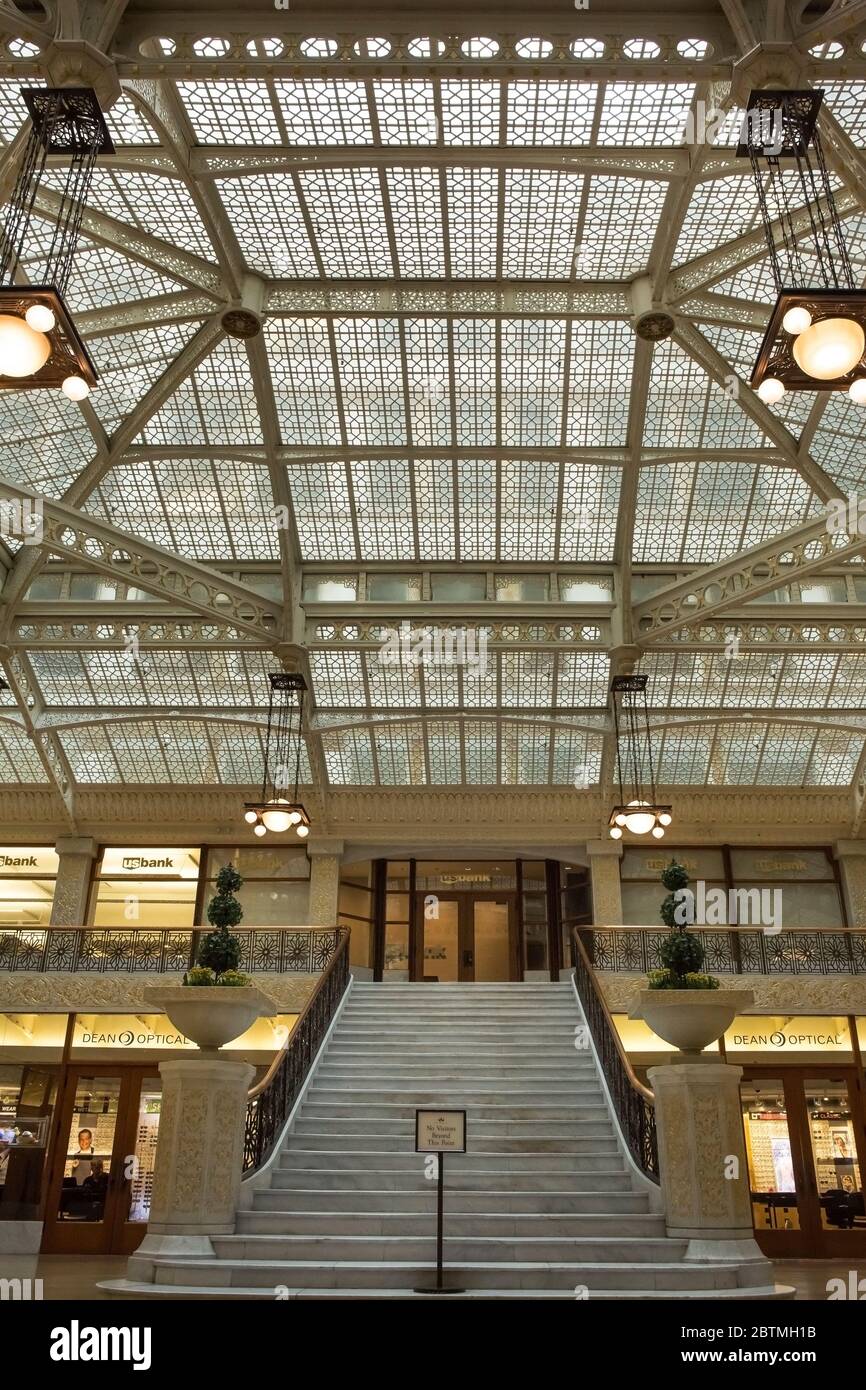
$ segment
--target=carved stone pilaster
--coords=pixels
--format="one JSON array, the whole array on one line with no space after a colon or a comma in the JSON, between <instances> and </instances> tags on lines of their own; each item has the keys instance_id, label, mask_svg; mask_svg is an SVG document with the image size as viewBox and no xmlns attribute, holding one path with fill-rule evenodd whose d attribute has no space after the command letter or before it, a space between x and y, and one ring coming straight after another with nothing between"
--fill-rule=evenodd
<instances>
[{"instance_id":1,"label":"carved stone pilaster","mask_svg":"<svg viewBox=\"0 0 866 1390\"><path fill-rule=\"evenodd\" d=\"M835 855L839 865L843 891L847 908L849 923L852 927L866 927L866 841L851 841L839 840L835 846Z\"/></svg>"},{"instance_id":2,"label":"carved stone pilaster","mask_svg":"<svg viewBox=\"0 0 866 1390\"><path fill-rule=\"evenodd\" d=\"M339 901L339 872L343 845L341 841L321 839L309 848L311 864L309 914L309 925L332 927L337 925Z\"/></svg>"},{"instance_id":3,"label":"carved stone pilaster","mask_svg":"<svg viewBox=\"0 0 866 1390\"><path fill-rule=\"evenodd\" d=\"M59 860L58 871L51 917L51 924L66 926L81 925L87 922L88 896L93 864L97 851L96 841L83 837L62 837L55 842Z\"/></svg>"},{"instance_id":4,"label":"carved stone pilaster","mask_svg":"<svg viewBox=\"0 0 866 1390\"><path fill-rule=\"evenodd\" d=\"M590 865L593 902L593 922L597 926L622 924L622 907L619 864L622 854L622 845L612 841L588 841L587 848Z\"/></svg>"}]
</instances>

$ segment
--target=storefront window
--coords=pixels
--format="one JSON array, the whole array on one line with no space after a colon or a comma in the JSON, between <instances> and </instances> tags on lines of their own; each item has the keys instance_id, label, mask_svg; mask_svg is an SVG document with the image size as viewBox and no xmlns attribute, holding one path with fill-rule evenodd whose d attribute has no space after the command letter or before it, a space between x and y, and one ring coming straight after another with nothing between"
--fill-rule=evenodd
<instances>
[{"instance_id":1,"label":"storefront window","mask_svg":"<svg viewBox=\"0 0 866 1390\"><path fill-rule=\"evenodd\" d=\"M350 928L350 966L368 969L373 967L373 933L374 915L371 876L372 867L370 861L362 863L340 866L338 925Z\"/></svg>"},{"instance_id":2,"label":"storefront window","mask_svg":"<svg viewBox=\"0 0 866 1390\"><path fill-rule=\"evenodd\" d=\"M161 928L176 929L193 926L199 869L199 850L195 848L156 848L138 847L103 849L91 897L90 920L94 926Z\"/></svg>"},{"instance_id":3,"label":"storefront window","mask_svg":"<svg viewBox=\"0 0 866 1390\"><path fill-rule=\"evenodd\" d=\"M129 1202L128 1220L134 1222L146 1222L149 1218L153 1186L162 1092L161 1077L146 1077L141 1083L134 1146Z\"/></svg>"},{"instance_id":4,"label":"storefront window","mask_svg":"<svg viewBox=\"0 0 866 1390\"><path fill-rule=\"evenodd\" d=\"M549 968L548 961L548 933L546 867L544 861L533 862L525 861L521 864L522 890L522 909L524 953L523 966L525 972L547 972Z\"/></svg>"},{"instance_id":5,"label":"storefront window","mask_svg":"<svg viewBox=\"0 0 866 1390\"><path fill-rule=\"evenodd\" d=\"M780 1078L755 1081L744 1081L741 1085L742 1108L754 1228L758 1230L800 1230L800 1222L789 1125L784 1093L784 1083Z\"/></svg>"},{"instance_id":6,"label":"storefront window","mask_svg":"<svg viewBox=\"0 0 866 1390\"><path fill-rule=\"evenodd\" d=\"M790 928L800 927L837 928L844 925L842 903L830 853L824 849L794 849L770 850L761 849L732 849L730 855L733 886L739 888L781 890L781 925Z\"/></svg>"},{"instance_id":7,"label":"storefront window","mask_svg":"<svg viewBox=\"0 0 866 1390\"><path fill-rule=\"evenodd\" d=\"M40 1064L19 1065L0 1062L0 1220L37 1220L40 1214L48 1140L57 1092L59 1068Z\"/></svg>"},{"instance_id":8,"label":"storefront window","mask_svg":"<svg viewBox=\"0 0 866 1390\"><path fill-rule=\"evenodd\" d=\"M386 887L384 978L395 980L409 980L409 863L405 861L388 862Z\"/></svg>"},{"instance_id":9,"label":"storefront window","mask_svg":"<svg viewBox=\"0 0 866 1390\"><path fill-rule=\"evenodd\" d=\"M627 846L624 850L620 866L623 924L656 926L661 923L660 908L667 891L661 883L660 874L674 859L685 867L692 881L703 880L708 888L725 887L725 871L722 851L714 849L654 847Z\"/></svg>"},{"instance_id":10,"label":"storefront window","mask_svg":"<svg viewBox=\"0 0 866 1390\"><path fill-rule=\"evenodd\" d=\"M5 846L0 849L0 933L4 926L41 926L50 923L59 860L55 849L43 846Z\"/></svg>"},{"instance_id":11,"label":"storefront window","mask_svg":"<svg viewBox=\"0 0 866 1390\"><path fill-rule=\"evenodd\" d=\"M289 844L263 847L213 847L208 851L206 861L206 880L203 891L200 924L207 924L207 905L216 890L216 876L222 866L232 864L245 880L237 896L244 910L243 926L305 926L309 920L309 862L305 850Z\"/></svg>"},{"instance_id":12,"label":"storefront window","mask_svg":"<svg viewBox=\"0 0 866 1390\"><path fill-rule=\"evenodd\" d=\"M855 1226L862 1228L864 1220L864 1199L847 1083L844 1078L818 1079L806 1078L805 1087L812 1160L820 1205L822 1229L852 1230Z\"/></svg>"}]
</instances>

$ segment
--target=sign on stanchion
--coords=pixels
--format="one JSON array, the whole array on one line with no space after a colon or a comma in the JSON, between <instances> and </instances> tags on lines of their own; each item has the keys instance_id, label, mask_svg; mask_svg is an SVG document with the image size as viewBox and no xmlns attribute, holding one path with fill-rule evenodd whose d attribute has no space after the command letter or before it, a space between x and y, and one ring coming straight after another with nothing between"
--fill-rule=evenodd
<instances>
[{"instance_id":1,"label":"sign on stanchion","mask_svg":"<svg viewBox=\"0 0 866 1390\"><path fill-rule=\"evenodd\" d=\"M464 1290L444 1286L443 1269L444 1168L444 1156L446 1152L466 1153L466 1110L446 1110L416 1109L416 1152L437 1155L437 1271L435 1288L416 1288L417 1293L447 1294L460 1293Z\"/></svg>"}]
</instances>

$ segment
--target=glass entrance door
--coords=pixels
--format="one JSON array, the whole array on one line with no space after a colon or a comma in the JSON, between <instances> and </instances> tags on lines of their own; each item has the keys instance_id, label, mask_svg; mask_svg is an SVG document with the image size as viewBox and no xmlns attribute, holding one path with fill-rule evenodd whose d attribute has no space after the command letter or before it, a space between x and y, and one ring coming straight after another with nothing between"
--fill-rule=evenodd
<instances>
[{"instance_id":1,"label":"glass entrance door","mask_svg":"<svg viewBox=\"0 0 866 1390\"><path fill-rule=\"evenodd\" d=\"M424 967L415 971L415 978L427 981L508 981L520 978L517 955L515 902L513 893L493 894L462 893L446 896L417 894L416 919L420 927L420 947L415 957Z\"/></svg>"},{"instance_id":2,"label":"glass entrance door","mask_svg":"<svg viewBox=\"0 0 866 1390\"><path fill-rule=\"evenodd\" d=\"M43 1250L50 1253L124 1254L133 1252L144 1235L149 1214L162 1083L154 1068L70 1067L59 1116L59 1129L53 1164L44 1231Z\"/></svg>"},{"instance_id":3,"label":"glass entrance door","mask_svg":"<svg viewBox=\"0 0 866 1390\"><path fill-rule=\"evenodd\" d=\"M508 981L516 978L513 957L513 900L505 896L498 899L476 896L466 905L471 911L471 944L469 948L472 961L466 965L472 972L465 977L478 981Z\"/></svg>"},{"instance_id":4,"label":"glass entrance door","mask_svg":"<svg viewBox=\"0 0 866 1390\"><path fill-rule=\"evenodd\" d=\"M773 1257L810 1258L866 1255L866 1217L862 1179L866 1141L863 1095L854 1069L815 1066L778 1069L774 1075L763 1069L750 1069L740 1084L753 1214L757 1241L765 1253Z\"/></svg>"}]
</instances>

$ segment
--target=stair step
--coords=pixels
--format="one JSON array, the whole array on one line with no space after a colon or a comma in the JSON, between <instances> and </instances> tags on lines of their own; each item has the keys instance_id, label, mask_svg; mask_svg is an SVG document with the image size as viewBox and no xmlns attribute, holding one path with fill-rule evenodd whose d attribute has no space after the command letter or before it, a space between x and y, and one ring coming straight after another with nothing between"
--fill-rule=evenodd
<instances>
[{"instance_id":1,"label":"stair step","mask_svg":"<svg viewBox=\"0 0 866 1390\"><path fill-rule=\"evenodd\" d=\"M584 1191L504 1190L474 1191L455 1190L449 1186L446 1197L446 1207L449 1214L466 1214L565 1215L631 1213L641 1214L647 1211L648 1199L644 1194L625 1191ZM393 1188L340 1190L308 1188L258 1190L254 1194L252 1212L285 1215L291 1212L371 1213L400 1214L429 1214L434 1199L430 1191L432 1184L427 1182L424 1190L401 1191Z\"/></svg>"},{"instance_id":2,"label":"stair step","mask_svg":"<svg viewBox=\"0 0 866 1390\"><path fill-rule=\"evenodd\" d=\"M665 1236L580 1236L576 1237L452 1236L446 1233L444 1243L444 1263L496 1260L506 1263L617 1263L617 1256L629 1264L643 1264L670 1258L672 1242ZM435 1231L424 1237L395 1235L212 1235L211 1240L218 1259L226 1261L242 1260L249 1264L258 1261L346 1261L420 1262L431 1257L431 1244L435 1251ZM680 1253L685 1254L686 1242L680 1242Z\"/></svg>"},{"instance_id":3,"label":"stair step","mask_svg":"<svg viewBox=\"0 0 866 1390\"><path fill-rule=\"evenodd\" d=\"M152 1284L126 1280L100 1281L98 1287L115 1299L146 1299L160 1300L181 1298L185 1301L219 1300L246 1301L274 1301L275 1294L272 1288L231 1286L225 1288L192 1285ZM323 1286L291 1288L282 1284L276 1297L288 1300L343 1301L374 1300L425 1301L424 1285L434 1292L435 1270L425 1270L421 1285L370 1290L370 1286L353 1288ZM449 1279L470 1281L475 1277L477 1266L446 1271L446 1286L456 1290L449 1295L448 1302L530 1300L575 1302L574 1288L463 1286L448 1283ZM707 1299L707 1290L702 1286L685 1289L647 1288L597 1290L592 1296L607 1301L665 1301L682 1302ZM791 1286L719 1287L712 1290L713 1301L776 1301L793 1299L795 1291Z\"/></svg>"},{"instance_id":4,"label":"stair step","mask_svg":"<svg viewBox=\"0 0 866 1390\"><path fill-rule=\"evenodd\" d=\"M604 1107L588 1108L586 1118L569 1121L555 1121L473 1120L471 1128L471 1139L475 1143L491 1138L529 1139L543 1133L548 1138L581 1138L597 1134L613 1134L612 1123ZM358 1134L409 1139L414 1150L415 1121L413 1116L402 1119L364 1119L355 1115L351 1107L346 1107L351 1113L339 1118L306 1117L303 1111L293 1130L294 1135L317 1134L327 1136Z\"/></svg>"},{"instance_id":5,"label":"stair step","mask_svg":"<svg viewBox=\"0 0 866 1390\"><path fill-rule=\"evenodd\" d=\"M615 1170L621 1162L615 1140L593 1139L591 1151L580 1154L551 1151L479 1152L450 1156L449 1183L456 1172L558 1171L576 1175L604 1169ZM280 1166L283 1170L320 1166L333 1170L340 1168L364 1168L369 1160L371 1166L382 1169L402 1169L409 1172L423 1170L425 1156L411 1152L397 1153L392 1150L320 1148L316 1149L300 1148L293 1145L280 1154Z\"/></svg>"},{"instance_id":6,"label":"stair step","mask_svg":"<svg viewBox=\"0 0 866 1390\"><path fill-rule=\"evenodd\" d=\"M366 1085L355 1079L329 1078L325 1081L315 1081L309 1094L316 1100L337 1102L348 1094L369 1103L389 1102L415 1108L466 1108L475 1103L490 1103L493 1096L501 1096L505 1105L530 1105L539 1095L538 1089L500 1084L493 1081L479 1082L465 1088L457 1081L435 1081L423 1086L411 1087L401 1084L388 1085L378 1082ZM572 1098L593 1093L581 1088L581 1083L550 1082L544 1085L544 1094L551 1096Z\"/></svg>"},{"instance_id":7,"label":"stair step","mask_svg":"<svg viewBox=\"0 0 866 1390\"><path fill-rule=\"evenodd\" d=\"M579 1120L586 1112L588 1103L582 1098L563 1104L520 1106L508 1106L496 1104L492 1096L489 1103L467 1107L467 1124L475 1125L479 1122L493 1120L505 1122L531 1121L542 1126L549 1122ZM312 1089L300 1112L301 1119L343 1119L350 1115L364 1121L376 1119L384 1120L408 1118L414 1125L414 1107L386 1102L375 1104L353 1101L328 1102L316 1099Z\"/></svg>"},{"instance_id":8,"label":"stair step","mask_svg":"<svg viewBox=\"0 0 866 1390\"><path fill-rule=\"evenodd\" d=\"M612 1152L616 1151L616 1141L609 1119L592 1124L588 1122L584 1137L564 1137L533 1133L520 1137L508 1137L500 1134L484 1135L486 1151L500 1156L526 1153L535 1155L554 1154L580 1155L589 1152L605 1151L605 1145ZM314 1133L293 1133L291 1147L295 1152L326 1151L334 1152L389 1151L393 1154L416 1154L413 1131L399 1136L377 1133ZM454 1161L462 1163L467 1155L454 1155ZM418 1155L419 1161L423 1161L424 1155Z\"/></svg>"},{"instance_id":9,"label":"stair step","mask_svg":"<svg viewBox=\"0 0 866 1390\"><path fill-rule=\"evenodd\" d=\"M506 1190L515 1195L536 1192L558 1193L571 1187L577 1192L615 1193L632 1195L631 1181L623 1166L612 1156L606 1160L607 1166L582 1167L578 1172L572 1163L568 1167L542 1170L535 1167L503 1170L490 1168L456 1174L450 1170L448 1177L449 1201L457 1196ZM276 1167L271 1176L271 1192L319 1191L348 1193L389 1191L409 1195L422 1193L429 1202L430 1184L419 1165L384 1168L378 1165L370 1167L305 1167L298 1161L288 1166Z\"/></svg>"},{"instance_id":10,"label":"stair step","mask_svg":"<svg viewBox=\"0 0 866 1390\"><path fill-rule=\"evenodd\" d=\"M553 1265L522 1260L507 1264L489 1260L454 1262L446 1270L446 1282L455 1287L514 1289L544 1287L568 1291L573 1301L577 1285L587 1288L590 1300L616 1290L642 1294L651 1289L670 1297L673 1290L712 1291L728 1289L733 1296L748 1297L748 1287L738 1286L736 1266L702 1264L684 1265L680 1258L642 1262L564 1261ZM347 1288L378 1291L382 1286L412 1289L435 1280L435 1262L429 1258L413 1261L392 1261L385 1265L378 1261L326 1261L242 1260L234 1259L206 1261L156 1259L155 1263L157 1283L215 1288L236 1286L267 1289L272 1299L276 1288Z\"/></svg>"},{"instance_id":11,"label":"stair step","mask_svg":"<svg viewBox=\"0 0 866 1390\"><path fill-rule=\"evenodd\" d=\"M449 1202L446 1219L446 1228L450 1238L517 1237L545 1240L549 1238L665 1236L664 1217L652 1214L595 1213L566 1215L562 1213L462 1213L452 1210ZM435 1199L424 1213L346 1211L336 1212L323 1210L302 1212L247 1211L238 1215L238 1235L273 1236L330 1235L423 1237L436 1239Z\"/></svg>"}]
</instances>

